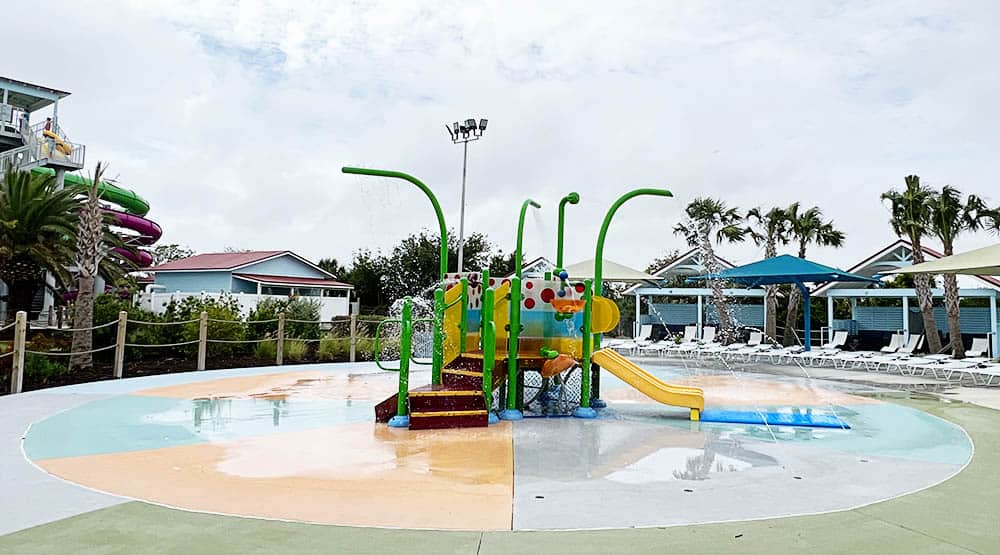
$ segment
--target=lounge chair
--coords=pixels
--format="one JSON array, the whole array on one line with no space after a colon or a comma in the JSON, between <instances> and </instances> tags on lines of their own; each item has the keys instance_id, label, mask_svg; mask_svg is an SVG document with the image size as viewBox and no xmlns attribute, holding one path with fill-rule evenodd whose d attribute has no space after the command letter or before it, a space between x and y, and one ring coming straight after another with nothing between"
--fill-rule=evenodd
<instances>
[{"instance_id":1,"label":"lounge chair","mask_svg":"<svg viewBox=\"0 0 1000 555\"><path fill-rule=\"evenodd\" d=\"M615 350L621 351L625 351L629 354L633 354L637 350L643 346L651 344L653 342L649 339L652 334L652 330L653 326L650 324L644 324L640 326L640 330L637 336L630 340L626 340L620 344L612 346Z\"/></svg>"}]
</instances>

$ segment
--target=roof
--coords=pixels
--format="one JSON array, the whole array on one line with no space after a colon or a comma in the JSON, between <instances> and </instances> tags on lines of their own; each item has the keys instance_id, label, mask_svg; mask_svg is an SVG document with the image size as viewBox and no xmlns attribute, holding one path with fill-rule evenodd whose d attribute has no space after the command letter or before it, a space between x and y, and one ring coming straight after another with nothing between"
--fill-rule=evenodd
<instances>
[{"instance_id":1,"label":"roof","mask_svg":"<svg viewBox=\"0 0 1000 555\"><path fill-rule=\"evenodd\" d=\"M168 262L148 269L155 272L182 271L231 270L250 264L263 261L287 253L291 255L290 251L250 251L246 252L232 252L199 254L189 257Z\"/></svg>"},{"instance_id":2,"label":"roof","mask_svg":"<svg viewBox=\"0 0 1000 555\"><path fill-rule=\"evenodd\" d=\"M233 273L234 277L266 285L272 285L295 286L306 285L323 288L353 288L352 284L321 278L314 278L282 276L259 274Z\"/></svg>"},{"instance_id":3,"label":"roof","mask_svg":"<svg viewBox=\"0 0 1000 555\"><path fill-rule=\"evenodd\" d=\"M868 277L891 274L894 270L908 267L913 264L913 249L911 243L904 239L898 239L860 261L847 270L852 273ZM816 290L815 294L824 296L829 289L857 288L850 284L829 283ZM1000 288L1000 279L984 275L978 275L970 279L984 283L992 287ZM944 257L942 253L929 247L922 245L921 249L926 259L935 260Z\"/></svg>"},{"instance_id":4,"label":"roof","mask_svg":"<svg viewBox=\"0 0 1000 555\"><path fill-rule=\"evenodd\" d=\"M661 283L666 282L669 278L677 276L694 276L703 274L707 271L704 265L703 258L698 248L692 248L689 250L680 254L671 262L655 271L652 275ZM719 265L724 269L736 267L736 266L727 260L717 256L716 259ZM623 294L629 294L633 293L642 286L637 284L625 290Z\"/></svg>"},{"instance_id":5,"label":"roof","mask_svg":"<svg viewBox=\"0 0 1000 555\"><path fill-rule=\"evenodd\" d=\"M602 280L606 282L655 282L657 277L606 259L604 259L602 269ZM595 259L591 259L570 265L565 268L571 280L594 279L594 265Z\"/></svg>"},{"instance_id":6,"label":"roof","mask_svg":"<svg viewBox=\"0 0 1000 555\"><path fill-rule=\"evenodd\" d=\"M886 274L909 274L922 273L945 274L961 274L983 276L995 276L1000 275L1000 244L993 245L929 261L923 263L884 272Z\"/></svg>"},{"instance_id":7,"label":"roof","mask_svg":"<svg viewBox=\"0 0 1000 555\"><path fill-rule=\"evenodd\" d=\"M0 76L0 88L9 90L8 103L19 108L32 112L52 104L55 99L61 99L71 94L68 92L59 90L6 77Z\"/></svg>"},{"instance_id":8,"label":"roof","mask_svg":"<svg viewBox=\"0 0 1000 555\"><path fill-rule=\"evenodd\" d=\"M257 251L214 253L199 254L189 257L168 262L158 266L147 268L146 271L157 272L188 272L211 271L228 271L237 270L253 264L284 256L289 256L330 278L335 279L334 275L306 259L288 250L274 251Z\"/></svg>"},{"instance_id":9,"label":"roof","mask_svg":"<svg viewBox=\"0 0 1000 555\"><path fill-rule=\"evenodd\" d=\"M822 283L834 281L846 281L878 283L875 279L850 273L833 267L827 266L794 256L786 254L716 273L689 278L689 282L710 279L720 279L737 282L752 287L766 285L795 283Z\"/></svg>"}]
</instances>

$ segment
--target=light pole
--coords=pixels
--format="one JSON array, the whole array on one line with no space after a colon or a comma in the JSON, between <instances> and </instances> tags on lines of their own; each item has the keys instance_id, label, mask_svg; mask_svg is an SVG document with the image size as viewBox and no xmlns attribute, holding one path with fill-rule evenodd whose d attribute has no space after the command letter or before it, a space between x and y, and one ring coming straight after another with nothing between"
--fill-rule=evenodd
<instances>
[{"instance_id":1,"label":"light pole","mask_svg":"<svg viewBox=\"0 0 1000 555\"><path fill-rule=\"evenodd\" d=\"M452 126L445 124L453 144L463 144L463 156L462 179L458 247L458 265L457 269L460 274L463 270L464 252L464 224L466 189L466 176L468 143L480 139L484 134L488 120L480 119L478 123L472 118L468 118L464 123L454 122Z\"/></svg>"}]
</instances>

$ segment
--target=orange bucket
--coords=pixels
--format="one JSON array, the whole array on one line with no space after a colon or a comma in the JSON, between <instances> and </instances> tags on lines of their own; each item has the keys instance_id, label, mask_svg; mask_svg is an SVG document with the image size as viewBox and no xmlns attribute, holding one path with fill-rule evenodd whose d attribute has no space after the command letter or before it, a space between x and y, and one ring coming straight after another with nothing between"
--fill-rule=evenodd
<instances>
[{"instance_id":1,"label":"orange bucket","mask_svg":"<svg viewBox=\"0 0 1000 555\"><path fill-rule=\"evenodd\" d=\"M552 306L559 312L564 314L580 312L585 308L585 301L581 299L561 299L555 298L551 300Z\"/></svg>"}]
</instances>

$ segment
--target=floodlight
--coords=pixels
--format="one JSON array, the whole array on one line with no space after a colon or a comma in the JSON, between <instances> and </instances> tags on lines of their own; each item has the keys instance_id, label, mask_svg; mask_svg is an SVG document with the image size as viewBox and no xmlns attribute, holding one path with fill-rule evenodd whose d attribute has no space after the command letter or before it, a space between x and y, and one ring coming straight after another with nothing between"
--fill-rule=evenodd
<instances>
[{"instance_id":1,"label":"floodlight","mask_svg":"<svg viewBox=\"0 0 1000 555\"><path fill-rule=\"evenodd\" d=\"M480 119L479 125L479 129L481 132L485 130L487 125L488 120L486 119Z\"/></svg>"},{"instance_id":2,"label":"floodlight","mask_svg":"<svg viewBox=\"0 0 1000 555\"><path fill-rule=\"evenodd\" d=\"M465 121L466 127L470 129L470 130L474 130L476 127L476 122L474 119L470 118Z\"/></svg>"}]
</instances>

